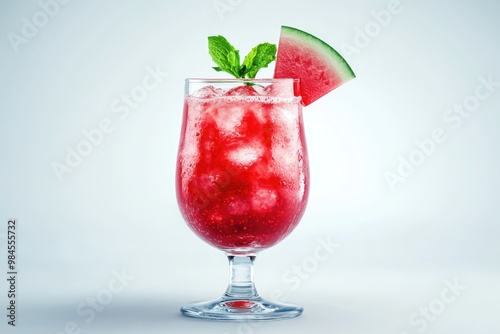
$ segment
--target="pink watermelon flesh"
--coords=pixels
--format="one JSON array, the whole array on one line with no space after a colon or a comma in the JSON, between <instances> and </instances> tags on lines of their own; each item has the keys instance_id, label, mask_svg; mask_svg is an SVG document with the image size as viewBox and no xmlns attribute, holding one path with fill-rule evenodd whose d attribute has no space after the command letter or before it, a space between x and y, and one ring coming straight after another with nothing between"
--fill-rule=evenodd
<instances>
[{"instance_id":1,"label":"pink watermelon flesh","mask_svg":"<svg viewBox=\"0 0 500 334\"><path fill-rule=\"evenodd\" d=\"M274 78L300 78L300 89L299 93L302 97L302 103L305 107L344 83L355 77L355 75L350 67L340 54L327 44L314 36L295 28L282 26L278 48Z\"/></svg>"}]
</instances>

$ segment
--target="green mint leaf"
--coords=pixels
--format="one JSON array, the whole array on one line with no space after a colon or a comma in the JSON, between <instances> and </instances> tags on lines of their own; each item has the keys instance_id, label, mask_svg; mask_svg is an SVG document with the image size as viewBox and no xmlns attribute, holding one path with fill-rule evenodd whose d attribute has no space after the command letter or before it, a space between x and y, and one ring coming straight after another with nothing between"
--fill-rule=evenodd
<instances>
[{"instance_id":1,"label":"green mint leaf","mask_svg":"<svg viewBox=\"0 0 500 334\"><path fill-rule=\"evenodd\" d=\"M244 72L242 77L246 76L250 78L254 78L259 70L266 67L273 61L276 59L276 55L277 47L275 44L267 43L262 43L253 48L245 58L243 64L242 68Z\"/></svg>"},{"instance_id":2,"label":"green mint leaf","mask_svg":"<svg viewBox=\"0 0 500 334\"><path fill-rule=\"evenodd\" d=\"M216 66L212 68L218 72L224 71L232 75L237 78L254 78L259 70L268 66L273 61L276 59L277 46L275 44L265 43L260 44L253 48L245 58L243 64L240 65L240 60L239 51L234 48L224 37L219 35L220 36L208 36L208 43L209 53Z\"/></svg>"},{"instance_id":3,"label":"green mint leaf","mask_svg":"<svg viewBox=\"0 0 500 334\"><path fill-rule=\"evenodd\" d=\"M217 67L213 67L217 71L224 71L238 78L243 78L240 74L240 68L241 70L240 62L239 51L234 48L224 37L219 35L220 36L208 36L208 43L209 53Z\"/></svg>"}]
</instances>

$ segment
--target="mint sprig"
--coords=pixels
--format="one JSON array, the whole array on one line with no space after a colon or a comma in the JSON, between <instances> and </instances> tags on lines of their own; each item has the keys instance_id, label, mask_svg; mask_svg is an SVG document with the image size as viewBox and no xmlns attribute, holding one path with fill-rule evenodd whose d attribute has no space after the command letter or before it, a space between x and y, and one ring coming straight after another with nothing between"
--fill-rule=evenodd
<instances>
[{"instance_id":1,"label":"mint sprig","mask_svg":"<svg viewBox=\"0 0 500 334\"><path fill-rule=\"evenodd\" d=\"M208 44L209 54L214 62L217 66L212 68L219 72L223 71L228 73L237 78L254 78L259 70L268 66L270 63L276 59L277 46L275 44L267 43L262 43L253 48L245 58L242 65L240 62L239 50L235 49L224 37L219 35L220 36L208 36Z\"/></svg>"}]
</instances>

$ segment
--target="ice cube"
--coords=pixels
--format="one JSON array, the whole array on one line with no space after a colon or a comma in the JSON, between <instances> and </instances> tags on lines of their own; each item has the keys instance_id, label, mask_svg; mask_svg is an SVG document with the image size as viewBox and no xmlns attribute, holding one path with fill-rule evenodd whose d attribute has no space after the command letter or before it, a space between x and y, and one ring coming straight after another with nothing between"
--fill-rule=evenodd
<instances>
[{"instance_id":1,"label":"ice cube","mask_svg":"<svg viewBox=\"0 0 500 334\"><path fill-rule=\"evenodd\" d=\"M203 98L205 99L218 97L222 95L223 94L223 90L219 88L215 88L215 87L210 85L201 88L192 93L192 96L199 98Z\"/></svg>"},{"instance_id":2,"label":"ice cube","mask_svg":"<svg viewBox=\"0 0 500 334\"><path fill-rule=\"evenodd\" d=\"M294 95L294 90L293 81L291 80L279 80L281 81L276 81L272 84L266 87L265 90L265 95L275 97L293 97Z\"/></svg>"},{"instance_id":3,"label":"ice cube","mask_svg":"<svg viewBox=\"0 0 500 334\"><path fill-rule=\"evenodd\" d=\"M278 196L276 191L268 189L262 189L262 188L255 191L251 199L251 204L254 211L260 212L264 212L269 211L273 209L277 202Z\"/></svg>"},{"instance_id":4,"label":"ice cube","mask_svg":"<svg viewBox=\"0 0 500 334\"><path fill-rule=\"evenodd\" d=\"M265 96L267 95L266 88L269 86L265 87L259 84L256 84L252 86L254 89L258 94L258 95Z\"/></svg>"},{"instance_id":5,"label":"ice cube","mask_svg":"<svg viewBox=\"0 0 500 334\"><path fill-rule=\"evenodd\" d=\"M251 86L241 85L243 86L238 86L231 89L227 91L224 95L225 96L255 96L259 95L257 91Z\"/></svg>"},{"instance_id":6,"label":"ice cube","mask_svg":"<svg viewBox=\"0 0 500 334\"><path fill-rule=\"evenodd\" d=\"M296 173L298 164L298 153L301 149L301 144L299 136L300 132L297 114L297 109L284 106L280 108L276 107L271 112L271 119L275 130L272 139L272 143L271 150L273 159L275 162L276 171L280 173L283 177L296 177Z\"/></svg>"},{"instance_id":7,"label":"ice cube","mask_svg":"<svg viewBox=\"0 0 500 334\"><path fill-rule=\"evenodd\" d=\"M234 103L222 103L214 108L213 116L218 128L222 131L228 133L234 134L241 123L245 113L245 109L238 104L233 102Z\"/></svg>"},{"instance_id":8,"label":"ice cube","mask_svg":"<svg viewBox=\"0 0 500 334\"><path fill-rule=\"evenodd\" d=\"M262 125L267 122L268 117L267 116L268 112L268 108L265 107L267 106L261 105L256 105L252 110L256 118Z\"/></svg>"},{"instance_id":9,"label":"ice cube","mask_svg":"<svg viewBox=\"0 0 500 334\"><path fill-rule=\"evenodd\" d=\"M228 159L234 163L246 166L250 165L257 161L264 153L264 148L259 144L254 143L247 146L243 146L235 149L229 152L228 153Z\"/></svg>"},{"instance_id":10,"label":"ice cube","mask_svg":"<svg viewBox=\"0 0 500 334\"><path fill-rule=\"evenodd\" d=\"M227 206L227 212L231 215L244 215L248 213L249 207L250 207L248 202L244 197L232 196L229 199Z\"/></svg>"},{"instance_id":11,"label":"ice cube","mask_svg":"<svg viewBox=\"0 0 500 334\"><path fill-rule=\"evenodd\" d=\"M287 143L277 143L272 145L272 149L271 149L276 169L276 172L279 172L281 174L291 174L295 168L296 162L296 156L293 151L293 147Z\"/></svg>"},{"instance_id":12,"label":"ice cube","mask_svg":"<svg viewBox=\"0 0 500 334\"><path fill-rule=\"evenodd\" d=\"M216 173L212 171L213 172L201 175L196 179L194 181L196 184L198 190L206 197L210 199L212 199L217 196L220 192L221 191L219 186L217 182L215 182Z\"/></svg>"},{"instance_id":13,"label":"ice cube","mask_svg":"<svg viewBox=\"0 0 500 334\"><path fill-rule=\"evenodd\" d=\"M293 146L297 144L299 133L299 126L298 119L299 121L298 109L292 105L288 104L282 106L274 105L276 106L270 110L270 118L272 123L275 129L275 134L274 138L276 143L280 144L292 142Z\"/></svg>"}]
</instances>

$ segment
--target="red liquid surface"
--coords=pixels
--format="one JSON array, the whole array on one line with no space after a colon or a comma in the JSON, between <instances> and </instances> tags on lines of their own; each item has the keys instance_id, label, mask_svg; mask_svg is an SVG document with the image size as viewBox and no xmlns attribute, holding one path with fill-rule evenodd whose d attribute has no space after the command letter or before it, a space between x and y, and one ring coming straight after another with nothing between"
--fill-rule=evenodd
<instances>
[{"instance_id":1,"label":"red liquid surface","mask_svg":"<svg viewBox=\"0 0 500 334\"><path fill-rule=\"evenodd\" d=\"M178 202L182 214L187 223L196 234L207 242L218 248L235 253L249 253L272 246L290 233L298 223L304 212L307 203L309 184L309 173L300 102L295 98L272 98L255 95L250 87L241 87L241 93L251 95L198 98L190 96L186 98L177 165L176 186Z\"/></svg>"}]
</instances>

